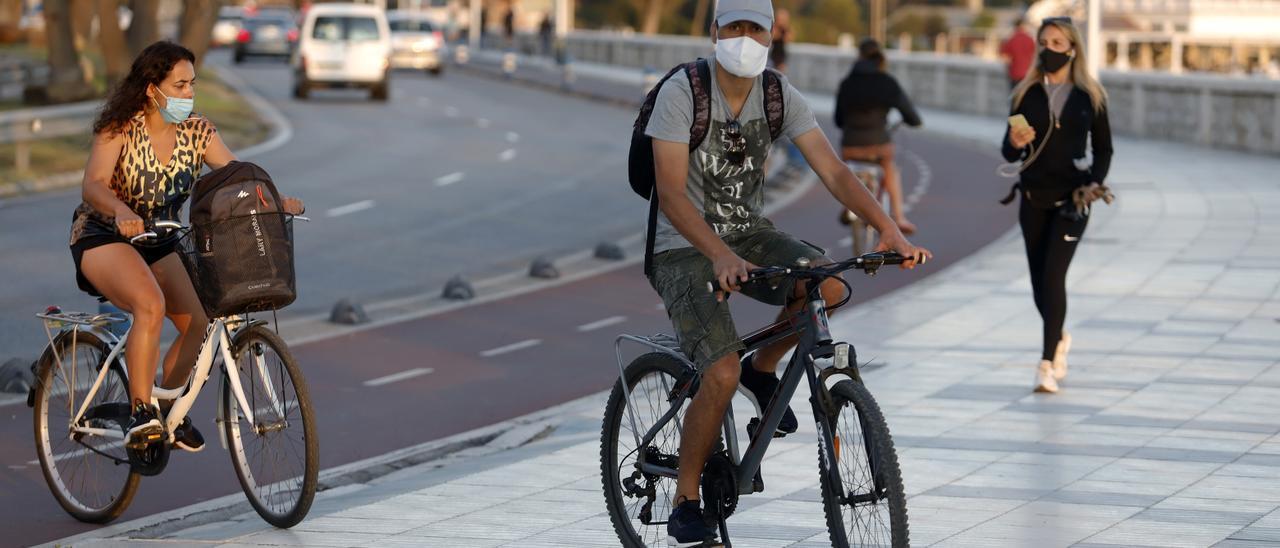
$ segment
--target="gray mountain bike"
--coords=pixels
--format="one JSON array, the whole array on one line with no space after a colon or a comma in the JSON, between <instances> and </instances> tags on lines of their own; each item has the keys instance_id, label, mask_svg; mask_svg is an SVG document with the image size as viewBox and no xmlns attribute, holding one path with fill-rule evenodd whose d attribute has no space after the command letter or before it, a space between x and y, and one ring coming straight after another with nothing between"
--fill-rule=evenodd
<instances>
[{"instance_id":1,"label":"gray mountain bike","mask_svg":"<svg viewBox=\"0 0 1280 548\"><path fill-rule=\"evenodd\" d=\"M833 277L850 287L839 275L855 268L872 275L883 266L901 264L905 257L890 253L870 253L828 266L791 268L773 267L751 271L748 283L766 283L787 277L810 282L803 310L797 315L744 337L745 354L797 333L801 336L776 393L760 418L753 418L747 426L750 443L744 455L739 454L737 431L731 405L724 416L722 435L702 472L702 495L707 519L719 525L723 546L731 546L726 520L735 512L740 496L764 491L760 465L786 408L802 379L807 379L819 438L819 477L831 545L908 547L909 539L905 493L893 442L882 413L860 377L853 346L833 341L828 325L827 308L817 288L822 280ZM604 416L601 453L602 479L608 510L616 533L626 548L665 546L665 521L671 512L679 463L678 451L684 414L699 385L701 375L670 336L640 337L621 334L615 344L621 375L609 398ZM628 341L650 350L623 368L621 346Z\"/></svg>"}]
</instances>

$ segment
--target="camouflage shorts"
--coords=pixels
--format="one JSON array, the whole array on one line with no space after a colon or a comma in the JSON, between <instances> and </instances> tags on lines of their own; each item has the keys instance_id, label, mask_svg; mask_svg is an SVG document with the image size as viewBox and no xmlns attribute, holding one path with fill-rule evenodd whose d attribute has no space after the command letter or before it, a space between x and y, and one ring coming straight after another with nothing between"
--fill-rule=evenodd
<instances>
[{"instance_id":1,"label":"camouflage shorts","mask_svg":"<svg viewBox=\"0 0 1280 548\"><path fill-rule=\"evenodd\" d=\"M650 283L662 298L684 353L699 367L704 367L732 352L741 352L744 348L733 321L727 301L717 302L715 295L707 290L707 283L715 279L711 261L694 247L664 251L655 255ZM809 259L815 264L829 263L824 250L778 230L766 223L761 227L725 236L725 242L741 258L757 266L793 266L801 258ZM795 284L794 280L786 280L775 289L763 284L743 285L742 294L764 303L783 306L790 300Z\"/></svg>"}]
</instances>

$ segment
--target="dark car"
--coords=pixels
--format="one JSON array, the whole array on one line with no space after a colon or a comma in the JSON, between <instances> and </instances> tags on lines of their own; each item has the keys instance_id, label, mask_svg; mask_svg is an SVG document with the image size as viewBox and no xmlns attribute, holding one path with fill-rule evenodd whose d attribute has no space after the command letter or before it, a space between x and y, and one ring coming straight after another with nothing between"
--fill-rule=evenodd
<instances>
[{"instance_id":1,"label":"dark car","mask_svg":"<svg viewBox=\"0 0 1280 548\"><path fill-rule=\"evenodd\" d=\"M298 39L298 28L293 19L282 14L270 13L262 13L256 16L244 19L235 47L234 60L237 64L252 56L269 56L287 59L292 53Z\"/></svg>"}]
</instances>

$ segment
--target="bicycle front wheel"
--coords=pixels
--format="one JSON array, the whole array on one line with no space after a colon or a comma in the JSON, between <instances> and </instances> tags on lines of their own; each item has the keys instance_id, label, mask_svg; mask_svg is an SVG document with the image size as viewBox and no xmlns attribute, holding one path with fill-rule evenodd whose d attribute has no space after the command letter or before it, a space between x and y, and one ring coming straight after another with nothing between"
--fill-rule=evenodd
<instances>
[{"instance_id":1,"label":"bicycle front wheel","mask_svg":"<svg viewBox=\"0 0 1280 548\"><path fill-rule=\"evenodd\" d=\"M56 337L41 359L36 381L33 418L36 448L40 467L53 495L62 508L78 520L90 523L106 523L115 519L127 509L138 487L140 476L132 471L123 443L123 433L130 416L127 378L119 362L104 363L111 350L103 340L84 332L74 334L67 332ZM71 422L87 398L90 402L77 426ZM103 430L102 434L72 431L72 426ZM91 393L104 366L109 368L96 391Z\"/></svg>"},{"instance_id":2,"label":"bicycle front wheel","mask_svg":"<svg viewBox=\"0 0 1280 548\"><path fill-rule=\"evenodd\" d=\"M853 546L909 547L909 535L904 487L893 443L885 420L876 402L862 383L847 379L836 384L830 391L833 413L821 430L819 460L823 501L832 545L841 548ZM834 479L832 464L839 475L839 483Z\"/></svg>"},{"instance_id":3,"label":"bicycle front wheel","mask_svg":"<svg viewBox=\"0 0 1280 548\"><path fill-rule=\"evenodd\" d=\"M637 357L625 370L625 381L630 390L631 406L629 410L621 379L615 385L608 400L603 425L601 453L602 478L607 508L616 532L624 548L667 547L666 521L672 510L671 503L675 494L676 480L640 471L641 458L647 463L677 468L681 429L688 399L681 396L682 383L692 379L691 371L677 359L665 353L655 352ZM680 410L663 425L651 443L644 447L637 447L637 438L643 438L674 405Z\"/></svg>"},{"instance_id":4,"label":"bicycle front wheel","mask_svg":"<svg viewBox=\"0 0 1280 548\"><path fill-rule=\"evenodd\" d=\"M238 333L232 345L236 364L224 364L226 375L237 375L252 417L250 421L229 382L225 382L222 396L224 429L235 471L249 502L263 519L275 527L288 528L299 523L309 511L317 489L318 467L318 445L310 399L306 384L288 348L278 336L263 326L257 324Z\"/></svg>"}]
</instances>

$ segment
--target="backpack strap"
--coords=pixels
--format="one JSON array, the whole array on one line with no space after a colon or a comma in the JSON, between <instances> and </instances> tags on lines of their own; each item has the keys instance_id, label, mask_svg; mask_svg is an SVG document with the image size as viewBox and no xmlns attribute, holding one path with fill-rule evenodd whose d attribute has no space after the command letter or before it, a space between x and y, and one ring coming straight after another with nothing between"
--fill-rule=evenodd
<instances>
[{"instance_id":1,"label":"backpack strap","mask_svg":"<svg viewBox=\"0 0 1280 548\"><path fill-rule=\"evenodd\" d=\"M689 149L691 154L699 147L709 132L711 116L711 80L710 65L704 57L697 60L681 65L672 69L657 87L652 91L655 100L657 91L676 71L683 70L689 80L694 109L690 131ZM657 215L659 210L656 180L649 201L650 205L648 215L644 270L646 276L652 276L652 263L656 229ZM645 105L642 109L641 118L646 121L656 101L646 101ZM646 107L650 112L643 112ZM637 122L637 128L642 130Z\"/></svg>"},{"instance_id":2,"label":"backpack strap","mask_svg":"<svg viewBox=\"0 0 1280 548\"><path fill-rule=\"evenodd\" d=\"M776 141L781 137L785 116L784 92L782 84L782 75L773 69L766 69L764 73L764 108L772 142Z\"/></svg>"},{"instance_id":3,"label":"backpack strap","mask_svg":"<svg viewBox=\"0 0 1280 548\"><path fill-rule=\"evenodd\" d=\"M690 87L693 97L694 112L690 133L689 148L691 152L697 149L705 138L709 131L711 123L711 71L709 63L704 57L697 60L683 65L686 74L690 82Z\"/></svg>"}]
</instances>

